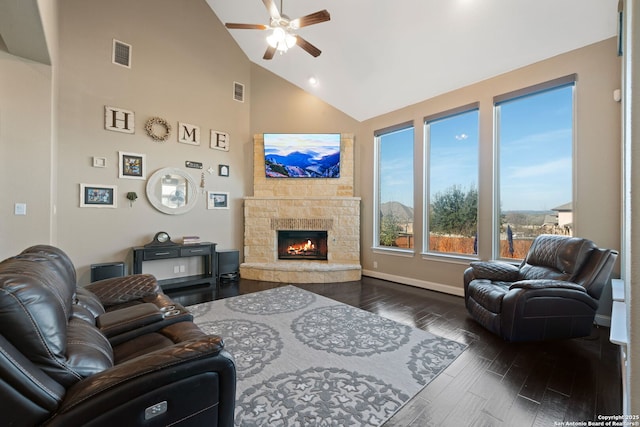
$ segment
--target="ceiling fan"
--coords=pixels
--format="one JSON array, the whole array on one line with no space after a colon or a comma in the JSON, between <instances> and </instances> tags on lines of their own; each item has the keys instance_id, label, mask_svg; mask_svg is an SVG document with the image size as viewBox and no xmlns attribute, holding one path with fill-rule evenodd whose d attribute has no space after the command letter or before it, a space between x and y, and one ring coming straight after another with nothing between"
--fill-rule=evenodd
<instances>
[{"instance_id":1,"label":"ceiling fan","mask_svg":"<svg viewBox=\"0 0 640 427\"><path fill-rule=\"evenodd\" d=\"M314 57L318 57L321 53L319 49L295 33L297 29L307 26L324 22L330 20L330 15L327 10L323 10L292 20L284 14L280 13L272 0L262 0L268 10L270 17L270 25L255 24L227 23L224 25L230 29L246 29L273 30L271 34L267 37L268 47L262 59L268 60L272 59L276 51L283 53L296 44ZM282 11L282 0L280 2L280 11Z\"/></svg>"}]
</instances>

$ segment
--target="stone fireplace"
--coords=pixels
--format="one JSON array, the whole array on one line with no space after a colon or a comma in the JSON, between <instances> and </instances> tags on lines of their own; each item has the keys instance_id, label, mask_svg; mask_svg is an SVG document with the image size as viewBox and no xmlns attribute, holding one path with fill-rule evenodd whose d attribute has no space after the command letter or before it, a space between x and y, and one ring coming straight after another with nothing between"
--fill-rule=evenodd
<instances>
[{"instance_id":1,"label":"stone fireplace","mask_svg":"<svg viewBox=\"0 0 640 427\"><path fill-rule=\"evenodd\" d=\"M244 248L244 261L240 267L241 278L287 283L318 283L341 282L359 280L361 276L360 253L360 199L353 196L353 137L343 134L341 138L341 164L340 179L289 179L267 180L265 173L262 135L255 135L254 140L254 196L244 198L245 243ZM308 239L315 249L306 251L298 246L306 244ZM297 243L292 241L293 237L299 238Z\"/></svg>"}]
</instances>

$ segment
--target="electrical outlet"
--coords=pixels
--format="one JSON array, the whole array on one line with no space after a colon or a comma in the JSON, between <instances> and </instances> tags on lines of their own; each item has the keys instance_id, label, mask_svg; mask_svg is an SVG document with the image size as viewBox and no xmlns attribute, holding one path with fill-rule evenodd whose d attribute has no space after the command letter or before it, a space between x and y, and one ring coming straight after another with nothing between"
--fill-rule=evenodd
<instances>
[{"instance_id":1,"label":"electrical outlet","mask_svg":"<svg viewBox=\"0 0 640 427\"><path fill-rule=\"evenodd\" d=\"M373 263L373 268L376 269L378 268L378 263L379 262L375 261Z\"/></svg>"},{"instance_id":2,"label":"electrical outlet","mask_svg":"<svg viewBox=\"0 0 640 427\"><path fill-rule=\"evenodd\" d=\"M180 265L179 270L182 274L183 273L187 270L186 269L185 265Z\"/></svg>"},{"instance_id":3,"label":"electrical outlet","mask_svg":"<svg viewBox=\"0 0 640 427\"><path fill-rule=\"evenodd\" d=\"M173 268L173 272L175 273L179 273L180 271L180 266L176 265Z\"/></svg>"}]
</instances>

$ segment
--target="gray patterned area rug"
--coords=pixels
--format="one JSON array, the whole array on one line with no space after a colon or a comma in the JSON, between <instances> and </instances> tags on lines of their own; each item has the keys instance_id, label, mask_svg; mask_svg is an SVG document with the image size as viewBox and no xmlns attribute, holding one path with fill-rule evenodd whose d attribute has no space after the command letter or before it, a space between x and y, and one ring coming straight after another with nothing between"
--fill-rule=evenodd
<instances>
[{"instance_id":1,"label":"gray patterned area rug","mask_svg":"<svg viewBox=\"0 0 640 427\"><path fill-rule=\"evenodd\" d=\"M207 333L221 335L224 339L226 349L234 356L237 372L236 426L380 426L451 363L465 349L464 345L292 286L277 288L196 305L188 306L200 328Z\"/></svg>"}]
</instances>

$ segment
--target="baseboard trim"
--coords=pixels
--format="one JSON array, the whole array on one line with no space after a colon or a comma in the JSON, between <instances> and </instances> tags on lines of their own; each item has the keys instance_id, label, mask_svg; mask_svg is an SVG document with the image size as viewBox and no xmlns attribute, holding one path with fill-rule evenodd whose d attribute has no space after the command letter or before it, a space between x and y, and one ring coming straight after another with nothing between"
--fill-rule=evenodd
<instances>
[{"instance_id":1,"label":"baseboard trim","mask_svg":"<svg viewBox=\"0 0 640 427\"><path fill-rule=\"evenodd\" d=\"M362 275L398 283L417 287L425 289L462 297L464 296L464 289L448 285L411 278L393 275L370 270L366 270L362 269Z\"/></svg>"}]
</instances>

